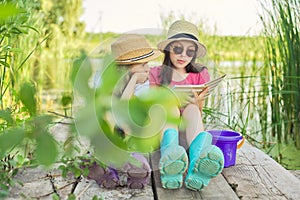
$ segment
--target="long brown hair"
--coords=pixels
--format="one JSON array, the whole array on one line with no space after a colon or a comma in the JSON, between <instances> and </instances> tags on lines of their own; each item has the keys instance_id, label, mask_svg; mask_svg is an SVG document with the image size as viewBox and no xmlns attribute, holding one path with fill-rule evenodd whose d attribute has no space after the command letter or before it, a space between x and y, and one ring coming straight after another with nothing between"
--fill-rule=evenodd
<instances>
[{"instance_id":1,"label":"long brown hair","mask_svg":"<svg viewBox=\"0 0 300 200\"><path fill-rule=\"evenodd\" d=\"M175 67L172 63L170 57L170 47L172 43L170 43L164 50L164 52L163 52L165 56L163 62L161 72L159 76L160 79L161 77L161 81L160 84L163 85L169 85L171 82L172 81L173 69ZM196 58L196 54L192 59L190 63L185 67L187 73L198 73L202 71L206 67L198 63L195 63ZM196 52L198 50L196 45Z\"/></svg>"}]
</instances>

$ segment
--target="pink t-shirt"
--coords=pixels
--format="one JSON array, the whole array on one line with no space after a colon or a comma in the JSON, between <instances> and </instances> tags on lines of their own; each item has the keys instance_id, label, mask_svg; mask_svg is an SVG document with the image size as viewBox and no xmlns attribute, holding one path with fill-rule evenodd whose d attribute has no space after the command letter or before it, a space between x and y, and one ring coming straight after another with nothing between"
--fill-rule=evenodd
<instances>
[{"instance_id":1,"label":"pink t-shirt","mask_svg":"<svg viewBox=\"0 0 300 200\"><path fill-rule=\"evenodd\" d=\"M189 73L187 77L181 81L177 82L178 81L171 81L170 86L179 85L185 85L189 84L196 85L205 83L209 81L210 80L210 76L207 69L205 68L199 73ZM154 67L150 68L150 77L149 75L150 86L159 85L160 85L161 79L159 76L161 71L161 66L156 66L158 67Z\"/></svg>"}]
</instances>

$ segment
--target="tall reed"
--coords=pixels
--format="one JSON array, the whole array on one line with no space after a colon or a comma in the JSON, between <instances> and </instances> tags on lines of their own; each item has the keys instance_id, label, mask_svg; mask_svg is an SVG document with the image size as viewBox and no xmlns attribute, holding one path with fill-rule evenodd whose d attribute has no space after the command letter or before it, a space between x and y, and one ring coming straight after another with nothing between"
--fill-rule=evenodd
<instances>
[{"instance_id":1,"label":"tall reed","mask_svg":"<svg viewBox=\"0 0 300 200\"><path fill-rule=\"evenodd\" d=\"M272 0L269 2L265 1L262 5L264 9L264 14L261 18L265 28L264 32L266 47L266 57L265 64L268 70L266 72L265 76L269 77L270 83L270 91L269 95L270 99L271 111L272 135L276 137L278 142L281 143L282 141L287 142L289 137L293 139L297 148L300 148L300 91L300 39L299 35L300 25L300 10L299 12L300 2L297 0L280 0L278 1Z\"/></svg>"},{"instance_id":2,"label":"tall reed","mask_svg":"<svg viewBox=\"0 0 300 200\"><path fill-rule=\"evenodd\" d=\"M84 25L79 19L82 9L80 0L69 2L64 2L56 0L36 0L28 2L25 0L11 0L17 7L23 11L18 14L1 26L0 31L0 61L4 61L0 65L7 62L9 67L1 68L0 94L1 92L0 105L3 106L2 99L8 100L9 95L13 98L12 92L17 89L23 81L31 80L36 84L40 98L43 102L39 106L45 108L56 106L60 106L57 100L61 97L63 92L70 93L71 89L71 85L66 77L68 77L72 61L72 58L80 54L80 49L83 44L82 39L84 35ZM12 102L8 102L2 107L4 108ZM2 98L5 92L6 98Z\"/></svg>"}]
</instances>

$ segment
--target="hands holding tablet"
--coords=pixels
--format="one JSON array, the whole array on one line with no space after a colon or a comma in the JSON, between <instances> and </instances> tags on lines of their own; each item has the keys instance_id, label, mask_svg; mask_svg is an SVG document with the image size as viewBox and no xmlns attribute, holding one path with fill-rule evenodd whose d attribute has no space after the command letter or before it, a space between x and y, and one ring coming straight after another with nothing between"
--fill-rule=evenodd
<instances>
[{"instance_id":1,"label":"hands holding tablet","mask_svg":"<svg viewBox=\"0 0 300 200\"><path fill-rule=\"evenodd\" d=\"M209 88L208 87L204 88L201 92L192 91L193 96L188 96L188 102L198 105L199 108L201 112L200 112L202 115L202 108L203 108L206 96L208 96Z\"/></svg>"},{"instance_id":2,"label":"hands holding tablet","mask_svg":"<svg viewBox=\"0 0 300 200\"><path fill-rule=\"evenodd\" d=\"M172 88L177 92L190 92L195 95L200 96L200 94L205 92L204 98L205 97L207 97L216 87L224 78L227 75L225 74L218 78L204 84L198 85L176 85ZM202 94L201 96L203 96Z\"/></svg>"}]
</instances>

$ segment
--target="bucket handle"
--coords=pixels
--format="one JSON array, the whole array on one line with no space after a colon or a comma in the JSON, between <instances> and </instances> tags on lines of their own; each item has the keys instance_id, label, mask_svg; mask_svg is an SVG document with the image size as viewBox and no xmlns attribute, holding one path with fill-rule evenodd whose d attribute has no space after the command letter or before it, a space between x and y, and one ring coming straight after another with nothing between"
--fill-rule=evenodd
<instances>
[{"instance_id":1,"label":"bucket handle","mask_svg":"<svg viewBox=\"0 0 300 200\"><path fill-rule=\"evenodd\" d=\"M245 141L245 139L242 135L242 140L238 143L237 148L238 149L242 147Z\"/></svg>"}]
</instances>

